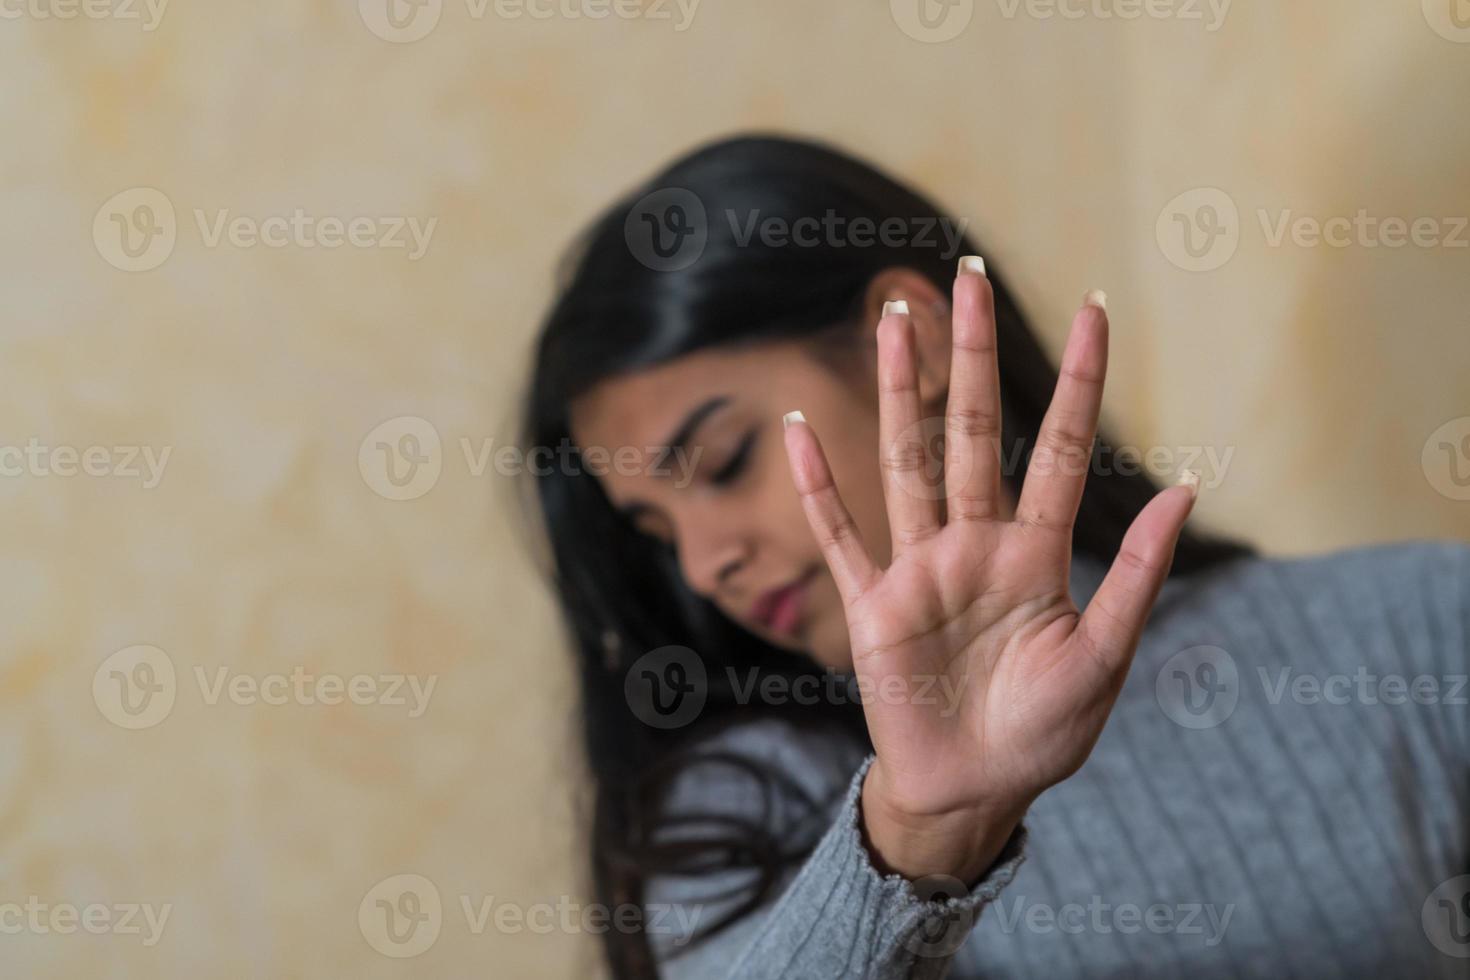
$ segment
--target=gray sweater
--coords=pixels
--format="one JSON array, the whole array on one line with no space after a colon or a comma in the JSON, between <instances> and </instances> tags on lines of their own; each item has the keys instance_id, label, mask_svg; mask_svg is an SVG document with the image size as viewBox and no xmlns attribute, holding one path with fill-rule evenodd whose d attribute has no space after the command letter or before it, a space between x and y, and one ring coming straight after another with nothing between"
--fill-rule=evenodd
<instances>
[{"instance_id":1,"label":"gray sweater","mask_svg":"<svg viewBox=\"0 0 1470 980\"><path fill-rule=\"evenodd\" d=\"M1079 773L1041 795L991 871L964 896L931 899L928 884L877 873L860 835L859 790L870 754L771 720L731 730L723 747L773 761L811 793L832 800L829 826L803 865L784 879L779 897L707 942L688 944L686 929L651 930L664 976L672 978L1275 977L1470 977L1470 569L1470 545L1413 542L1303 559L1249 559L1165 584L1123 691L1095 751ZM728 881L663 877L651 881L647 901L666 907L665 922L711 922L724 907L706 896L742 879L727 871ZM752 815L758 805L750 783L716 768L685 778L671 803ZM1080 556L1071 569L1074 600L1084 608L1106 569Z\"/></svg>"}]
</instances>

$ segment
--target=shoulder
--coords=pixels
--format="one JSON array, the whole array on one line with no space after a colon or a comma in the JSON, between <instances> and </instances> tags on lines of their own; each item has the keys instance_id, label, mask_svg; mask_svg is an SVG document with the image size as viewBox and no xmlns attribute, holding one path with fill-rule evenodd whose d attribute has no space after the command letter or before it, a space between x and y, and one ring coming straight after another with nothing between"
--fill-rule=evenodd
<instances>
[{"instance_id":1,"label":"shoulder","mask_svg":"<svg viewBox=\"0 0 1470 980\"><path fill-rule=\"evenodd\" d=\"M1470 602L1470 543L1420 540L1361 546L1322 554L1294 556L1255 556L1230 562L1184 579L1174 596L1200 602L1215 601L1235 590L1275 586L1293 591L1281 598L1298 598L1321 592L1350 593L1362 599L1376 599L1372 606L1410 599L1435 602L1462 612Z\"/></svg>"},{"instance_id":2,"label":"shoulder","mask_svg":"<svg viewBox=\"0 0 1470 980\"><path fill-rule=\"evenodd\" d=\"M1157 632L1169 635L1210 622L1235 637L1269 637L1288 644L1327 644L1342 648L1391 648L1408 661L1464 664L1467 656L1467 633L1470 629L1470 544L1447 541L1404 541L1303 556L1257 556L1238 560L1170 582L1155 609Z\"/></svg>"}]
</instances>

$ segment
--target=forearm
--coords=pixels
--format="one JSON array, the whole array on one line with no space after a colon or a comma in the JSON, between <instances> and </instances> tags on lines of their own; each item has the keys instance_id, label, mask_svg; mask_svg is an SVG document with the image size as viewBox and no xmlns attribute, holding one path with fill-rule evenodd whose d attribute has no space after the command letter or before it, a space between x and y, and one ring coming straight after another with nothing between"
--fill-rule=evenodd
<instances>
[{"instance_id":1,"label":"forearm","mask_svg":"<svg viewBox=\"0 0 1470 980\"><path fill-rule=\"evenodd\" d=\"M926 885L877 866L864 840L862 794L870 763L865 763L854 777L837 818L774 905L760 911L758 925L696 944L687 954L673 957L664 966L664 976L673 978L721 976L745 978L784 977L841 978L860 977L875 980L913 980L941 976L981 912L1010 881L1024 857L1025 829L1016 826L978 881L959 897L936 896Z\"/></svg>"}]
</instances>

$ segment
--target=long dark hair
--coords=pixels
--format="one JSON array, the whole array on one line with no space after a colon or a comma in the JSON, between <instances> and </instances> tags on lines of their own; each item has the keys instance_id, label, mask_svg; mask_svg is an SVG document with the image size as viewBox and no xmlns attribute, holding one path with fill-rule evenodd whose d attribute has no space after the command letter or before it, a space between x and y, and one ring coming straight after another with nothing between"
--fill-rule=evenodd
<instances>
[{"instance_id":1,"label":"long dark hair","mask_svg":"<svg viewBox=\"0 0 1470 980\"><path fill-rule=\"evenodd\" d=\"M568 421L571 401L610 376L647 368L707 347L812 337L860 318L866 285L881 270L902 265L925 274L947 295L958 254L985 254L971 239L949 243L938 229L956 224L922 195L846 153L813 142L750 135L704 146L673 163L602 213L571 249L560 271L557 294L535 348L521 436L526 447L550 447L565 460L577 459ZM779 650L739 627L687 587L669 550L635 531L610 505L595 475L565 463L543 469L532 484L549 558L549 573L577 655L585 747L594 784L591 845L595 898L610 907L642 902L649 877L745 869L749 885L727 914L703 933L716 933L770 898L784 870L804 858L820 828L798 831L723 814L681 815L716 829L695 838L681 833L663 806L670 785L694 765L723 764L747 773L767 799L798 803L797 812L820 813L825 801L808 799L791 779L762 760L701 752L700 745L711 732L773 715L800 726L827 726L867 745L861 707L844 699L816 705L744 705L724 679L729 668L795 677L821 673L815 662ZM1035 439L1057 375L992 261L990 271L996 307L1006 459L1022 458ZM674 644L698 651L709 685L697 722L671 730L646 724L624 690L628 672L641 655ZM1074 550L1110 563L1130 522L1159 488L1138 469L1092 467L1074 532ZM1170 574L1181 576L1251 553L1247 546L1185 530ZM607 930L604 949L615 977L653 976L656 967L647 934ZM798 219L840 221L855 240L807 240L799 245L750 233L752 219L794 227ZM880 229L887 218L931 234L873 235L856 245L859 218ZM1005 470L1010 489L1018 495L1025 466Z\"/></svg>"}]
</instances>

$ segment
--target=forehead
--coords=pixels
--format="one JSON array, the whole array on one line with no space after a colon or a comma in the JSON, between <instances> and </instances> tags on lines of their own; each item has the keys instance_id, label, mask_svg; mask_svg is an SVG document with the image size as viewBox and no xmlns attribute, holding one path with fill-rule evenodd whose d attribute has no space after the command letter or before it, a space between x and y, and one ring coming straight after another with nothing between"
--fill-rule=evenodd
<instances>
[{"instance_id":1,"label":"forehead","mask_svg":"<svg viewBox=\"0 0 1470 980\"><path fill-rule=\"evenodd\" d=\"M652 447L661 445L680 425L690 412L713 397L726 396L735 407L763 403L779 390L782 376L796 368L797 349L791 344L764 344L747 348L722 348L696 352L653 367L602 381L571 405L572 438L580 445Z\"/></svg>"}]
</instances>

